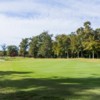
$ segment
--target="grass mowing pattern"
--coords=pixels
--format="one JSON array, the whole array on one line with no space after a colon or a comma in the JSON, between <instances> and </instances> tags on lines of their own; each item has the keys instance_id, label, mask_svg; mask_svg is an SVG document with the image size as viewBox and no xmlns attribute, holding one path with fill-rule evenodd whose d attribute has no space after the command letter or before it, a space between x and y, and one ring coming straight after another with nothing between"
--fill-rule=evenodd
<instances>
[{"instance_id":1,"label":"grass mowing pattern","mask_svg":"<svg viewBox=\"0 0 100 100\"><path fill-rule=\"evenodd\" d=\"M100 60L96 60L78 59L68 59L70 60L64 59L37 59L19 58L9 58L11 59L6 59L6 61L0 62L0 100L100 100Z\"/></svg>"}]
</instances>

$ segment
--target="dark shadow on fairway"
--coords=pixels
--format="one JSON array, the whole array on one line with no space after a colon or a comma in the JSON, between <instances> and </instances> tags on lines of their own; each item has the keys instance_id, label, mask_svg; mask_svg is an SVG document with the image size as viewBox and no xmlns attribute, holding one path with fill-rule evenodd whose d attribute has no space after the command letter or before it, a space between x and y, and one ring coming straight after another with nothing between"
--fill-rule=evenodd
<instances>
[{"instance_id":1,"label":"dark shadow on fairway","mask_svg":"<svg viewBox=\"0 0 100 100\"><path fill-rule=\"evenodd\" d=\"M32 72L21 72L17 71L19 72L15 71L0 71L0 76L6 75L19 74L28 74Z\"/></svg>"},{"instance_id":2,"label":"dark shadow on fairway","mask_svg":"<svg viewBox=\"0 0 100 100\"><path fill-rule=\"evenodd\" d=\"M0 81L0 89L5 88L9 88L7 87L18 89L16 90L20 90L18 92L12 93L5 93L7 94L0 93L0 100L72 100L72 99L76 100L80 99L78 100L96 100L94 99L98 100L100 99L100 95L98 94L80 94L80 92L91 89L100 88L100 78L50 78L52 79L48 78L36 78L38 79L34 78L25 78L27 79L17 80L4 80ZM31 89L31 90L26 92L24 91L20 91L22 89ZM19 74L25 74L24 72L20 73L19 71ZM8 74L9 72L6 73L5 71L4 73L9 75L11 74ZM84 98L86 99L81 99ZM13 71L12 73L14 73ZM2 73L1 75L3 75ZM33 89L34 88L36 89ZM68 99L65 99L66 98Z\"/></svg>"}]
</instances>

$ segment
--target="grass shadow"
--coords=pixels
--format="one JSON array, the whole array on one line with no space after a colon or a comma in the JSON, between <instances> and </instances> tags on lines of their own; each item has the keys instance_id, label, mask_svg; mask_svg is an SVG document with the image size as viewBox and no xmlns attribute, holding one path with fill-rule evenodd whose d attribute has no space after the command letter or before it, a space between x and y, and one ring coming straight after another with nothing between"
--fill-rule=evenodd
<instances>
[{"instance_id":1,"label":"grass shadow","mask_svg":"<svg viewBox=\"0 0 100 100\"><path fill-rule=\"evenodd\" d=\"M100 78L91 78L93 77L85 78L63 78L56 77L52 78L26 78L18 80L4 79L6 80L0 80L0 90L8 88L15 89L16 91L17 92L9 93L3 93L1 90L0 95L0 100L96 100L94 99L99 100L100 96L100 94L98 94L94 92L87 94L85 91L97 89L100 89ZM7 71L0 71L0 76L8 75L19 74L28 74L32 72L25 72ZM82 94L82 92L85 92L85 93Z\"/></svg>"},{"instance_id":2,"label":"grass shadow","mask_svg":"<svg viewBox=\"0 0 100 100\"><path fill-rule=\"evenodd\" d=\"M3 76L3 75L12 75L12 74L28 74L32 72L19 72L19 71L0 71L0 76ZM33 73L33 72L32 73Z\"/></svg>"}]
</instances>

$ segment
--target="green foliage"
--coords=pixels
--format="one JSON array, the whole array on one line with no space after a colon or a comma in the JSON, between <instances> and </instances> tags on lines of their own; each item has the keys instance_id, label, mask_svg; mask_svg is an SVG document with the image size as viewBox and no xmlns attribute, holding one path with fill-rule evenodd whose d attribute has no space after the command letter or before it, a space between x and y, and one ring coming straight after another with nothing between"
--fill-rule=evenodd
<instances>
[{"instance_id":1,"label":"green foliage","mask_svg":"<svg viewBox=\"0 0 100 100\"><path fill-rule=\"evenodd\" d=\"M3 56L7 55L6 54L6 48L7 50L6 44L5 44L1 45L1 47L3 52Z\"/></svg>"},{"instance_id":2,"label":"green foliage","mask_svg":"<svg viewBox=\"0 0 100 100\"><path fill-rule=\"evenodd\" d=\"M44 32L40 34L39 37L39 47L38 56L43 57L47 57L45 58L51 57L52 47L52 38L51 40L52 35L49 35L48 32Z\"/></svg>"},{"instance_id":3,"label":"green foliage","mask_svg":"<svg viewBox=\"0 0 100 100\"><path fill-rule=\"evenodd\" d=\"M69 57L69 52L70 40L69 36L64 34L60 34L62 35L58 35L57 34L56 39L53 43L53 51L57 56L58 57Z\"/></svg>"},{"instance_id":4,"label":"green foliage","mask_svg":"<svg viewBox=\"0 0 100 100\"><path fill-rule=\"evenodd\" d=\"M38 40L39 42L39 37L37 36L35 37L34 37L30 39L29 48L29 56L31 57L35 57L36 59L38 51L39 47L39 43Z\"/></svg>"},{"instance_id":5,"label":"green foliage","mask_svg":"<svg viewBox=\"0 0 100 100\"><path fill-rule=\"evenodd\" d=\"M28 44L29 46L28 40L30 39L26 38L24 40L23 38L19 46L20 47L19 54L20 56L24 56L24 58L27 54Z\"/></svg>"},{"instance_id":6,"label":"green foliage","mask_svg":"<svg viewBox=\"0 0 100 100\"><path fill-rule=\"evenodd\" d=\"M10 57L18 56L18 47L14 45L11 45L7 47L7 56L12 56Z\"/></svg>"},{"instance_id":7,"label":"green foliage","mask_svg":"<svg viewBox=\"0 0 100 100\"><path fill-rule=\"evenodd\" d=\"M0 56L3 56L3 52L1 50L0 52Z\"/></svg>"},{"instance_id":8,"label":"green foliage","mask_svg":"<svg viewBox=\"0 0 100 100\"><path fill-rule=\"evenodd\" d=\"M51 57L52 49L52 37L51 39L52 35L49 35L48 32L44 32L42 33L38 36L32 38L30 42L29 49L29 55L33 57L45 57L46 58Z\"/></svg>"},{"instance_id":9,"label":"green foliage","mask_svg":"<svg viewBox=\"0 0 100 100\"><path fill-rule=\"evenodd\" d=\"M82 57L96 58L100 58L100 28L98 28L94 30L91 26L91 22L88 21L83 24L83 27L79 27L75 32L71 32L73 33L67 35L65 34L56 35L56 37L54 38L51 37L53 36L46 31L43 32L39 35L33 37L29 39L29 38L22 39L21 44L20 42L19 48L20 48L18 52L19 52L19 56L23 56L23 57L27 56L37 58L57 58L77 58ZM2 46L3 55L6 55L6 47L7 46L3 45Z\"/></svg>"}]
</instances>

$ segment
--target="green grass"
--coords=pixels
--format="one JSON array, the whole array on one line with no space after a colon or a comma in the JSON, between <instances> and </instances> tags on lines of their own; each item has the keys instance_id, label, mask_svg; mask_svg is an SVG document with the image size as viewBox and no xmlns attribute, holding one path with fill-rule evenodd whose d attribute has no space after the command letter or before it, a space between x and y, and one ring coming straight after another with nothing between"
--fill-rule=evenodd
<instances>
[{"instance_id":1,"label":"green grass","mask_svg":"<svg viewBox=\"0 0 100 100\"><path fill-rule=\"evenodd\" d=\"M0 100L100 100L100 59L96 60L90 59L92 60L86 59L46 59L18 58L7 58L3 60L0 60Z\"/></svg>"}]
</instances>

